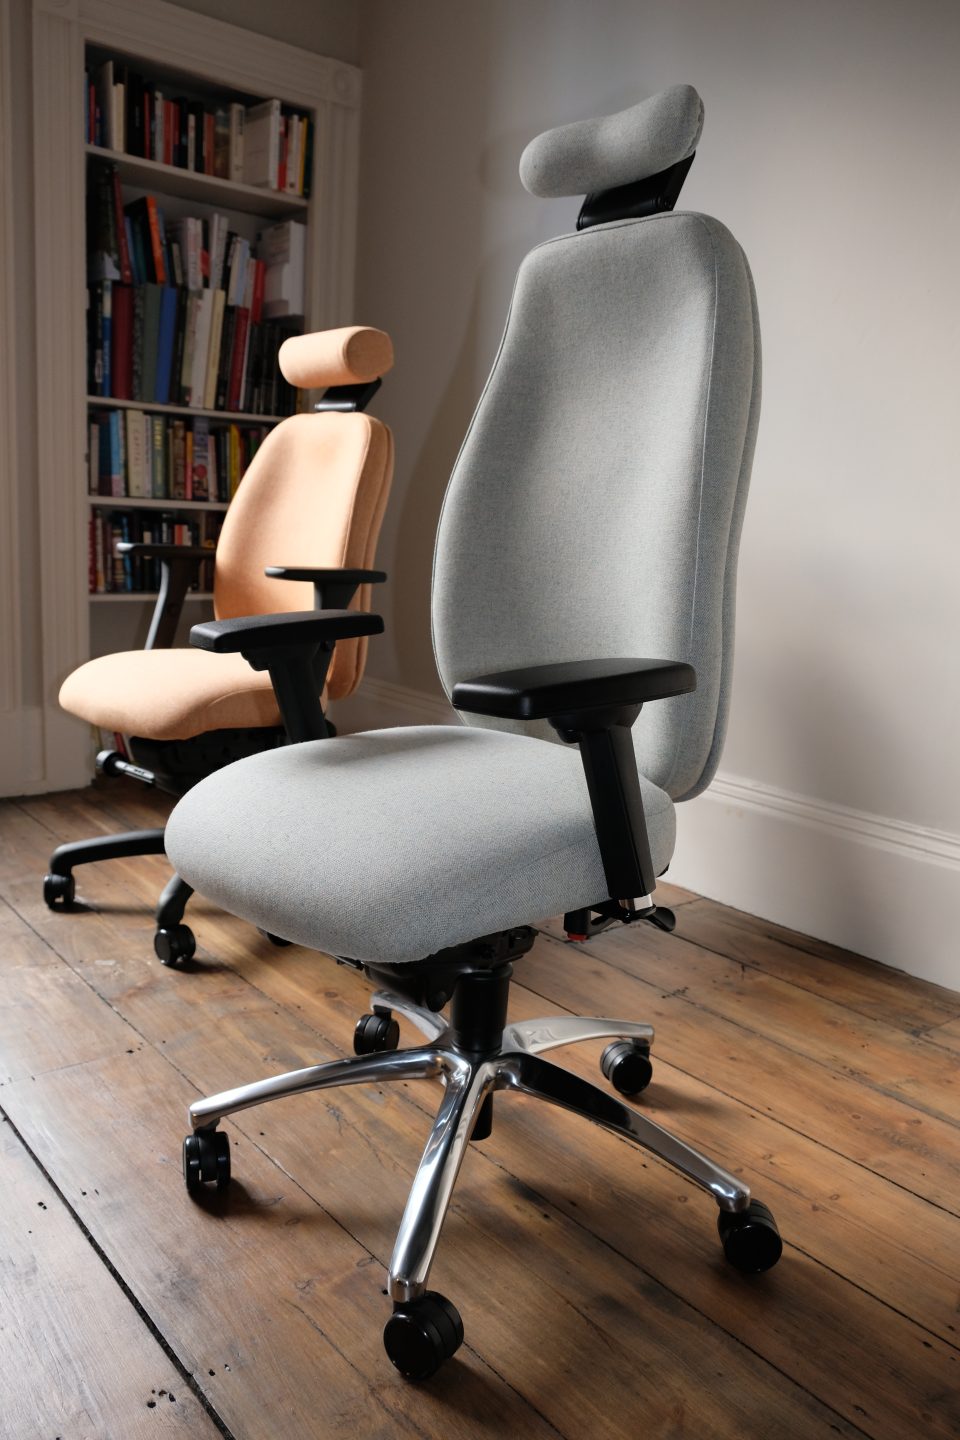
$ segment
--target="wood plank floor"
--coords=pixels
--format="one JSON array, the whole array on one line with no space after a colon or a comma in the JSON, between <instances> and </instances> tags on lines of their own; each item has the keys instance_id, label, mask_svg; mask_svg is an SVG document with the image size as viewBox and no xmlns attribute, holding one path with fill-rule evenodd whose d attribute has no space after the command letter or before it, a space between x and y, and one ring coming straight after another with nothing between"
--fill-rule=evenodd
<instances>
[{"instance_id":1,"label":"wood plank floor","mask_svg":"<svg viewBox=\"0 0 960 1440\"><path fill-rule=\"evenodd\" d=\"M785 1259L765 1277L741 1278L723 1264L710 1200L655 1159L562 1113L512 1097L499 1100L493 1137L470 1148L431 1280L464 1314L466 1344L426 1387L401 1382L381 1351L384 1267L437 1097L431 1083L341 1090L242 1113L230 1125L235 1179L227 1196L197 1207L183 1191L179 1155L187 1104L199 1094L350 1051L353 1024L370 994L365 980L302 948L275 949L248 926L197 900L189 913L200 944L194 964L168 971L152 958L152 906L167 874L162 859L113 862L77 872L83 912L53 915L41 902L40 879L56 842L162 822L163 801L120 781L82 792L0 803L0 1272L0 1437L20 1440L120 1440L164 1434L260 1440L522 1437L804 1440L808 1437L956 1440L960 1426L960 996L673 888L677 934L634 926L573 948L552 923L517 969L512 1019L568 1011L646 1019L656 1024L655 1077L640 1108L746 1177L779 1218ZM558 1051L558 1062L595 1079L600 1045Z\"/></svg>"}]
</instances>

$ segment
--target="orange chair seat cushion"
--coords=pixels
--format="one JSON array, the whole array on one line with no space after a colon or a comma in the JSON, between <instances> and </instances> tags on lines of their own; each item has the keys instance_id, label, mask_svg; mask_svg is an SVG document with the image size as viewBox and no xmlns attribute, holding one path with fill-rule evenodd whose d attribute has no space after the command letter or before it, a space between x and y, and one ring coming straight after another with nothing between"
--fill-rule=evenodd
<instances>
[{"instance_id":1,"label":"orange chair seat cushion","mask_svg":"<svg viewBox=\"0 0 960 1440\"><path fill-rule=\"evenodd\" d=\"M241 655L219 655L196 649L158 649L110 654L85 663L69 676L60 690L60 704L65 710L105 730L157 740L181 740L216 730L278 726L282 722L268 673L254 671Z\"/></svg>"}]
</instances>

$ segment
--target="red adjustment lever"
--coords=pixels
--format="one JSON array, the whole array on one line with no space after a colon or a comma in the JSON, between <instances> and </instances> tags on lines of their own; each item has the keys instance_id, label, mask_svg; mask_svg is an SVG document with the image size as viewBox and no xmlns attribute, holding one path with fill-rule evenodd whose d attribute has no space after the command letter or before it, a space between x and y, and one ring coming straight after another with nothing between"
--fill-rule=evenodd
<instances>
[{"instance_id":1,"label":"red adjustment lever","mask_svg":"<svg viewBox=\"0 0 960 1440\"><path fill-rule=\"evenodd\" d=\"M566 936L567 940L571 942L580 943L585 942L588 938L586 934L580 934L567 931Z\"/></svg>"}]
</instances>

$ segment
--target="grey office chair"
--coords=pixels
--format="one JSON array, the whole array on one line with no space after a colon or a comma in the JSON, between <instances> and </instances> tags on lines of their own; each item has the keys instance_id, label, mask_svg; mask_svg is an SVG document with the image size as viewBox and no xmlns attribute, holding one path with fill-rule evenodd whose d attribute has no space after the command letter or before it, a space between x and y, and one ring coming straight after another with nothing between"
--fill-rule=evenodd
<instances>
[{"instance_id":1,"label":"grey office chair","mask_svg":"<svg viewBox=\"0 0 960 1440\"><path fill-rule=\"evenodd\" d=\"M467 725L384 730L281 749L233 764L200 783L177 806L166 829L169 854L180 874L219 904L262 927L362 968L378 988L354 1035L355 1054L196 1101L183 1154L190 1191L229 1180L229 1140L216 1126L227 1115L268 1100L341 1084L436 1077L444 1083L441 1105L408 1199L388 1277L394 1309L383 1334L388 1356L405 1376L423 1379L458 1348L464 1331L454 1305L426 1287L438 1238L466 1145L490 1134L494 1092L523 1092L579 1113L656 1154L714 1197L726 1257L743 1272L766 1270L781 1257L775 1220L740 1180L609 1093L541 1058L554 1046L607 1037L601 1070L617 1092L634 1095L649 1081L652 1028L643 1022L566 1016L506 1024L511 967L534 945L533 921L565 912L567 933L581 938L609 924L674 923L651 897L674 847L674 804L702 792L717 766L729 701L737 552L760 403L760 348L752 280L741 249L721 223L701 215L670 213L701 133L702 105L694 89L679 85L611 118L568 125L534 139L520 161L523 183L536 195L587 194L576 231L541 244L522 262L500 351L454 469L438 528L433 591L434 642L441 679ZM315 646L365 618L306 615L274 623L272 637L239 619L194 627L194 644L254 656L258 645ZM425 1044L399 1051L396 1014L422 1030Z\"/></svg>"}]
</instances>

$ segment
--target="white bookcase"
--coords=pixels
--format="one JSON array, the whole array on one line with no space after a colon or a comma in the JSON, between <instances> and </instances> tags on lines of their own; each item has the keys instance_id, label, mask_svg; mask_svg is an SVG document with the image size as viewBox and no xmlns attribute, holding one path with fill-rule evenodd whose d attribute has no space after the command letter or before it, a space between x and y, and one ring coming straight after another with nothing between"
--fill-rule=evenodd
<instances>
[{"instance_id":1,"label":"white bookcase","mask_svg":"<svg viewBox=\"0 0 960 1440\"><path fill-rule=\"evenodd\" d=\"M92 507L223 511L223 503L92 497L87 492L88 407L102 411L135 403L87 394L86 333L86 169L91 156L117 165L125 198L149 192L190 214L219 209L249 233L279 218L293 217L306 224L305 324L310 329L352 323L361 73L353 66L312 54L156 0L33 0L33 152L35 185L39 512L42 541L41 605L47 776L56 785L81 784L89 771L88 738L82 725L59 713L55 697L64 675L91 655L142 641L152 604L148 596L123 594L88 595L88 521ZM85 143L83 119L85 56L105 51L146 74L167 76L189 88L209 88L241 98L276 98L314 119L311 193L308 199L183 169ZM269 422L277 418L136 402L144 412ZM200 619L206 596L192 596L189 619Z\"/></svg>"}]
</instances>

